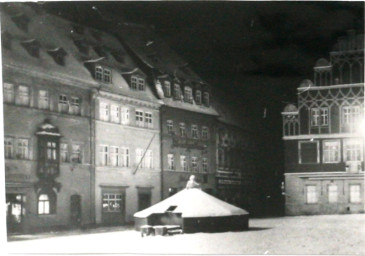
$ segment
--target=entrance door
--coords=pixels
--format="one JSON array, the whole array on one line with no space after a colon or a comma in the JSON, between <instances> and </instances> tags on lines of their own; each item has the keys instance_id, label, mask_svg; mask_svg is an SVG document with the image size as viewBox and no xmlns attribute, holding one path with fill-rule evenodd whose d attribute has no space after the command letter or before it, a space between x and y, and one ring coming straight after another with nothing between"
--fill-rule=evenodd
<instances>
[{"instance_id":1,"label":"entrance door","mask_svg":"<svg viewBox=\"0 0 365 256\"><path fill-rule=\"evenodd\" d=\"M25 209L23 205L23 202L25 202L25 196L22 194L6 194L6 203L7 209L6 207L7 217L7 228L9 233L17 232L21 232L23 228L23 216L25 212Z\"/></svg>"},{"instance_id":2,"label":"entrance door","mask_svg":"<svg viewBox=\"0 0 365 256\"><path fill-rule=\"evenodd\" d=\"M79 226L81 223L81 196L79 195L72 195L70 200L71 202L71 210L70 208L71 214L71 219L70 221L72 226Z\"/></svg>"},{"instance_id":3,"label":"entrance door","mask_svg":"<svg viewBox=\"0 0 365 256\"><path fill-rule=\"evenodd\" d=\"M151 194L149 193L138 193L138 211L148 208L150 205L151 207Z\"/></svg>"}]
</instances>

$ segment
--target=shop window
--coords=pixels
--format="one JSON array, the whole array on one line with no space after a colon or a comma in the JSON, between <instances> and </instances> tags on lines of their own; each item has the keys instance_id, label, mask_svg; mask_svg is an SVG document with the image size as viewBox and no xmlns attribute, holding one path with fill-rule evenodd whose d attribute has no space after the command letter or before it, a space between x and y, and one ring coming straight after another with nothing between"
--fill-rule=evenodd
<instances>
[{"instance_id":1,"label":"shop window","mask_svg":"<svg viewBox=\"0 0 365 256\"><path fill-rule=\"evenodd\" d=\"M307 185L306 188L306 200L307 204L316 204L318 200L317 198L317 194L316 187L315 185Z\"/></svg>"},{"instance_id":2,"label":"shop window","mask_svg":"<svg viewBox=\"0 0 365 256\"><path fill-rule=\"evenodd\" d=\"M356 185L350 185L350 203L361 203L361 190L360 190L361 188L359 184L354 184Z\"/></svg>"}]
</instances>

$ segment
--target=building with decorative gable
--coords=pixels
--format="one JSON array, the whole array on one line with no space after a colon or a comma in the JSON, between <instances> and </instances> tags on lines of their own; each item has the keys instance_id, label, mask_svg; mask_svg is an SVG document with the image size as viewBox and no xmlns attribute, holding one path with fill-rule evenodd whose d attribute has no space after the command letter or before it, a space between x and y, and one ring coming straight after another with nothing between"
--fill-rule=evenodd
<instances>
[{"instance_id":1,"label":"building with decorative gable","mask_svg":"<svg viewBox=\"0 0 365 256\"><path fill-rule=\"evenodd\" d=\"M364 73L364 35L356 35L353 31L349 31L347 36L340 38L330 54L330 60L319 59L314 68L314 82L305 79L298 88L298 105L290 104L286 106L282 113L283 119L283 136L285 147L285 184L286 214L290 215L311 214L323 214L356 213L364 211Z\"/></svg>"}]
</instances>

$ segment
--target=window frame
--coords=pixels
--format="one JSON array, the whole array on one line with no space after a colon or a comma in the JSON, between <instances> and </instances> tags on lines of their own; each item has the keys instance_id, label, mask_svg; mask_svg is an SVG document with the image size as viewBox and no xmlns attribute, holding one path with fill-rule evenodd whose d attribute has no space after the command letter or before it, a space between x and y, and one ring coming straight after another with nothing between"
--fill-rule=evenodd
<instances>
[{"instance_id":1,"label":"window frame","mask_svg":"<svg viewBox=\"0 0 365 256\"><path fill-rule=\"evenodd\" d=\"M15 151L15 147L14 143L15 141L14 137L6 136L4 138L4 155L5 159L13 159L14 157ZM11 144L6 143L8 142L11 142ZM10 154L9 151L9 147L10 149Z\"/></svg>"},{"instance_id":2,"label":"window frame","mask_svg":"<svg viewBox=\"0 0 365 256\"><path fill-rule=\"evenodd\" d=\"M145 125L149 128L153 128L153 116L152 112L146 112L144 113L145 117L144 115L144 120L147 125Z\"/></svg>"},{"instance_id":3,"label":"window frame","mask_svg":"<svg viewBox=\"0 0 365 256\"><path fill-rule=\"evenodd\" d=\"M41 90L41 88L38 92L38 107L39 109L48 110L50 106L50 102L49 91L47 90ZM45 91L45 95L41 95L43 91L44 93Z\"/></svg>"},{"instance_id":4,"label":"window frame","mask_svg":"<svg viewBox=\"0 0 365 256\"><path fill-rule=\"evenodd\" d=\"M15 101L15 85L11 83L3 83L3 98L4 102L9 103L14 103ZM7 88L10 87L12 88Z\"/></svg>"},{"instance_id":5,"label":"window frame","mask_svg":"<svg viewBox=\"0 0 365 256\"><path fill-rule=\"evenodd\" d=\"M121 154L120 161L120 166L123 167L129 167L130 163L130 152L128 147L120 147L120 156Z\"/></svg>"},{"instance_id":6,"label":"window frame","mask_svg":"<svg viewBox=\"0 0 365 256\"><path fill-rule=\"evenodd\" d=\"M209 128L206 126L202 126L202 131L201 135L202 139L207 140L209 139Z\"/></svg>"},{"instance_id":7,"label":"window frame","mask_svg":"<svg viewBox=\"0 0 365 256\"><path fill-rule=\"evenodd\" d=\"M167 163L168 170L174 170L176 169L175 166L174 154L173 153L169 153L168 155L167 153L167 161L168 165Z\"/></svg>"},{"instance_id":8,"label":"window frame","mask_svg":"<svg viewBox=\"0 0 365 256\"><path fill-rule=\"evenodd\" d=\"M204 93L203 91L203 104L206 106L210 106L210 96L209 92L205 91Z\"/></svg>"},{"instance_id":9,"label":"window frame","mask_svg":"<svg viewBox=\"0 0 365 256\"><path fill-rule=\"evenodd\" d=\"M27 138L17 138L16 142L16 158L18 159L22 159L26 160L29 159L29 139ZM19 145L20 141L21 141L25 142L26 140L26 145ZM19 150L21 150L24 149L24 152Z\"/></svg>"},{"instance_id":10,"label":"window frame","mask_svg":"<svg viewBox=\"0 0 365 256\"><path fill-rule=\"evenodd\" d=\"M111 104L110 107L110 121L114 123L120 123L120 106L115 104Z\"/></svg>"},{"instance_id":11,"label":"window frame","mask_svg":"<svg viewBox=\"0 0 365 256\"><path fill-rule=\"evenodd\" d=\"M23 85L19 85L17 91L17 105L25 106L29 106L30 104L30 90L29 86ZM25 90L22 90L23 89Z\"/></svg>"},{"instance_id":12,"label":"window frame","mask_svg":"<svg viewBox=\"0 0 365 256\"><path fill-rule=\"evenodd\" d=\"M118 146L109 146L109 156L110 166L116 167L121 165L120 156L120 151Z\"/></svg>"},{"instance_id":13,"label":"window frame","mask_svg":"<svg viewBox=\"0 0 365 256\"><path fill-rule=\"evenodd\" d=\"M99 147L99 165L102 166L108 166L109 164L109 146L104 144L100 144Z\"/></svg>"},{"instance_id":14,"label":"window frame","mask_svg":"<svg viewBox=\"0 0 365 256\"><path fill-rule=\"evenodd\" d=\"M306 200L306 204L318 204L318 198L317 187L316 185L308 184L309 185L305 185L305 192ZM309 188L313 188L313 191L310 191ZM313 194L310 194L311 193Z\"/></svg>"},{"instance_id":15,"label":"window frame","mask_svg":"<svg viewBox=\"0 0 365 256\"><path fill-rule=\"evenodd\" d=\"M164 81L164 91L165 95L163 96L167 97L171 97L171 83L168 81Z\"/></svg>"},{"instance_id":16,"label":"window frame","mask_svg":"<svg viewBox=\"0 0 365 256\"><path fill-rule=\"evenodd\" d=\"M135 119L136 125L140 127L144 127L145 126L144 121L144 111L139 109L136 109L135 112Z\"/></svg>"},{"instance_id":17,"label":"window frame","mask_svg":"<svg viewBox=\"0 0 365 256\"><path fill-rule=\"evenodd\" d=\"M320 152L319 141L317 140L313 140L315 141L298 141L298 160L299 164L318 164L320 163ZM302 156L302 147L301 145L305 143L316 143L316 151L317 157L316 162L304 163L303 163Z\"/></svg>"},{"instance_id":18,"label":"window frame","mask_svg":"<svg viewBox=\"0 0 365 256\"><path fill-rule=\"evenodd\" d=\"M106 102L100 101L99 104L99 119L102 121L109 121L110 119L110 104Z\"/></svg>"},{"instance_id":19,"label":"window frame","mask_svg":"<svg viewBox=\"0 0 365 256\"><path fill-rule=\"evenodd\" d=\"M74 163L78 163L81 164L82 162L82 145L79 143L75 143L71 145L71 151L70 158L70 162ZM76 158L73 157L77 156L76 157ZM74 160L75 159L77 160Z\"/></svg>"},{"instance_id":20,"label":"window frame","mask_svg":"<svg viewBox=\"0 0 365 256\"><path fill-rule=\"evenodd\" d=\"M180 155L180 163L181 169L182 171L187 172L188 170L187 158L186 155Z\"/></svg>"},{"instance_id":21,"label":"window frame","mask_svg":"<svg viewBox=\"0 0 365 256\"><path fill-rule=\"evenodd\" d=\"M193 124L191 126L191 137L194 139L199 139L198 126L199 125Z\"/></svg>"},{"instance_id":22,"label":"window frame","mask_svg":"<svg viewBox=\"0 0 365 256\"><path fill-rule=\"evenodd\" d=\"M68 143L62 142L60 144L60 161L63 162L69 162L70 160L69 151L69 147Z\"/></svg>"},{"instance_id":23,"label":"window frame","mask_svg":"<svg viewBox=\"0 0 365 256\"><path fill-rule=\"evenodd\" d=\"M363 160L363 140L359 139L350 138L348 139L344 139L343 142L343 161L346 162L362 162ZM358 146L358 149L350 149L351 151L349 152L357 151L359 152L354 155L361 157L360 158L359 160L355 160L351 159L352 160L347 160L347 156L348 146L350 145L354 145ZM353 153L351 153L351 158L353 155ZM348 142L352 142L351 144ZM354 142L356 143L353 143Z\"/></svg>"},{"instance_id":24,"label":"window frame","mask_svg":"<svg viewBox=\"0 0 365 256\"><path fill-rule=\"evenodd\" d=\"M121 110L121 120L122 124L129 124L130 122L130 109L127 107L122 107Z\"/></svg>"},{"instance_id":25,"label":"window frame","mask_svg":"<svg viewBox=\"0 0 365 256\"><path fill-rule=\"evenodd\" d=\"M70 114L79 115L80 115L81 111L81 98L76 96L71 96L70 99L70 106L69 110Z\"/></svg>"},{"instance_id":26,"label":"window frame","mask_svg":"<svg viewBox=\"0 0 365 256\"><path fill-rule=\"evenodd\" d=\"M69 100L67 95L65 94L59 94L58 101L58 112L63 113L68 113L69 111Z\"/></svg>"},{"instance_id":27,"label":"window frame","mask_svg":"<svg viewBox=\"0 0 365 256\"><path fill-rule=\"evenodd\" d=\"M328 196L328 203L332 204L333 203L337 203L338 201L338 188L337 184L328 184L327 188ZM331 188L336 188L336 189L331 191L330 187Z\"/></svg>"},{"instance_id":28,"label":"window frame","mask_svg":"<svg viewBox=\"0 0 365 256\"><path fill-rule=\"evenodd\" d=\"M197 172L199 171L198 162L198 158L196 156L192 156L191 159L191 171L193 172Z\"/></svg>"},{"instance_id":29,"label":"window frame","mask_svg":"<svg viewBox=\"0 0 365 256\"><path fill-rule=\"evenodd\" d=\"M354 204L360 204L361 202L361 184L349 184L349 203ZM356 194L356 198L354 198L352 188L354 187L358 187L358 190L354 191L358 194Z\"/></svg>"},{"instance_id":30,"label":"window frame","mask_svg":"<svg viewBox=\"0 0 365 256\"><path fill-rule=\"evenodd\" d=\"M341 161L341 145L340 140L323 140L322 143L322 163L327 164L340 163ZM335 143L337 144L337 148L336 151L332 151L331 149L325 149L326 143ZM334 152L337 153L337 159L331 160L332 155L330 155ZM329 159L326 159L327 155L327 152L329 152Z\"/></svg>"},{"instance_id":31,"label":"window frame","mask_svg":"<svg viewBox=\"0 0 365 256\"><path fill-rule=\"evenodd\" d=\"M196 90L195 95L195 100L196 104L201 105L202 103L202 94L201 90Z\"/></svg>"}]
</instances>

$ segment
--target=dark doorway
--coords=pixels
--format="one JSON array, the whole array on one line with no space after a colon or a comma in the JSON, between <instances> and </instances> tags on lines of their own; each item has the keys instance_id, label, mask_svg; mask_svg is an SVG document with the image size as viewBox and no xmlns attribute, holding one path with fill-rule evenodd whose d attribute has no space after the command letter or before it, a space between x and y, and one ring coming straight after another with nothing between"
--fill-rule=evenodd
<instances>
[{"instance_id":1,"label":"dark doorway","mask_svg":"<svg viewBox=\"0 0 365 256\"><path fill-rule=\"evenodd\" d=\"M70 200L71 202L71 210L70 208L71 214L71 218L70 222L72 226L79 226L81 223L82 218L81 209L81 196L79 195L72 195Z\"/></svg>"},{"instance_id":2,"label":"dark doorway","mask_svg":"<svg viewBox=\"0 0 365 256\"><path fill-rule=\"evenodd\" d=\"M6 204L7 228L9 233L21 232L23 229L23 218L25 211L24 204L25 200L25 196L22 194L6 194Z\"/></svg>"},{"instance_id":3,"label":"dark doorway","mask_svg":"<svg viewBox=\"0 0 365 256\"><path fill-rule=\"evenodd\" d=\"M138 195L138 211L148 208L150 205L151 207L151 193L141 192L139 192Z\"/></svg>"}]
</instances>

